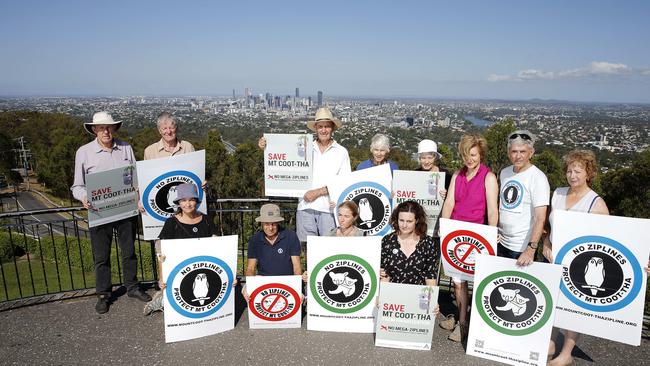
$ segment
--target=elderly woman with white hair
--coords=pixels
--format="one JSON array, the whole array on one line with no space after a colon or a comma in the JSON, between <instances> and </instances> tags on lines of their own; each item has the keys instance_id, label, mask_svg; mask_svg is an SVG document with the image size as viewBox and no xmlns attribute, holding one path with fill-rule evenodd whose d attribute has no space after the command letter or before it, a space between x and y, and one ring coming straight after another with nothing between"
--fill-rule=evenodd
<instances>
[{"instance_id":1,"label":"elderly woman with white hair","mask_svg":"<svg viewBox=\"0 0 650 366\"><path fill-rule=\"evenodd\" d=\"M362 162L358 164L356 170L360 170L365 169L384 164L389 164L391 171L391 173L395 170L399 169L398 164L391 160L388 160L387 158L390 151L390 144L389 139L386 135L382 134L375 134L371 140L370 150L371 154L371 158Z\"/></svg>"},{"instance_id":2,"label":"elderly woman with white hair","mask_svg":"<svg viewBox=\"0 0 650 366\"><path fill-rule=\"evenodd\" d=\"M177 138L177 130L178 130L176 118L170 112L161 112L157 119L157 127L161 137L159 141L152 144L147 147L144 152L144 160L148 160L153 159L167 157L189 153L195 151L193 145L187 141L181 140Z\"/></svg>"}]
</instances>

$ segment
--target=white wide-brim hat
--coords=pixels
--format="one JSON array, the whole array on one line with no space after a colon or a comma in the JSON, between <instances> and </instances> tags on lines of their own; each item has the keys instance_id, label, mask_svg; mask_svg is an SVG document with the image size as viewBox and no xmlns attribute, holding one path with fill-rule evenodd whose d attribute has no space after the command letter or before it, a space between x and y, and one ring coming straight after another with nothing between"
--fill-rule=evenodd
<instances>
[{"instance_id":1,"label":"white wide-brim hat","mask_svg":"<svg viewBox=\"0 0 650 366\"><path fill-rule=\"evenodd\" d=\"M116 125L115 129L117 130L121 127L122 121L114 121L112 117L109 113L102 111L103 112L98 112L93 115L93 119L92 123L84 123L84 127L90 134L95 135L92 129L92 126L97 125Z\"/></svg>"},{"instance_id":2,"label":"white wide-brim hat","mask_svg":"<svg viewBox=\"0 0 650 366\"><path fill-rule=\"evenodd\" d=\"M334 129L342 128L342 122L338 119L334 117L332 113L328 107L320 107L317 111L313 120L307 122L307 127L316 133L316 129L315 125L319 122L327 121L331 121L334 125Z\"/></svg>"},{"instance_id":3,"label":"white wide-brim hat","mask_svg":"<svg viewBox=\"0 0 650 366\"><path fill-rule=\"evenodd\" d=\"M436 158L441 158L442 156L437 150L437 143L433 141L428 139L423 139L418 145L418 149L417 153L419 154L426 153L432 153L438 157Z\"/></svg>"}]
</instances>

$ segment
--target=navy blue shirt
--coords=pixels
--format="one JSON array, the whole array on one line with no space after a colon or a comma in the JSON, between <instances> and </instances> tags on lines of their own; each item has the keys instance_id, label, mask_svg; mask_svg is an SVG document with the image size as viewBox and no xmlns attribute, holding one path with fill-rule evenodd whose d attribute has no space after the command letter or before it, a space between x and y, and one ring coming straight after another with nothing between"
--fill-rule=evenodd
<instances>
[{"instance_id":1,"label":"navy blue shirt","mask_svg":"<svg viewBox=\"0 0 650 366\"><path fill-rule=\"evenodd\" d=\"M252 236L248 244L248 259L257 259L257 274L265 276L290 275L294 275L293 267L291 259L292 256L300 256L301 252L301 248L299 240L295 232L287 229L280 229L275 243L271 245L266 238L263 231L259 231Z\"/></svg>"}]
</instances>

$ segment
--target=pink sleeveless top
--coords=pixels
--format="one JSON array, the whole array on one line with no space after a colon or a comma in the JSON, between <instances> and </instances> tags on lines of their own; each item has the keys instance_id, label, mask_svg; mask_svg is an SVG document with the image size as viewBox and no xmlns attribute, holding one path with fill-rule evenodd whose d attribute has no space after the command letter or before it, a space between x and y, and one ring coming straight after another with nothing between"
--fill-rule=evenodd
<instances>
[{"instance_id":1,"label":"pink sleeveless top","mask_svg":"<svg viewBox=\"0 0 650 366\"><path fill-rule=\"evenodd\" d=\"M486 206L485 177L491 171L484 164L480 164L479 169L475 176L468 182L466 176L467 168L463 167L457 176L455 182L455 190L454 194L455 204L453 211L451 214L451 219L481 224L486 224Z\"/></svg>"}]
</instances>

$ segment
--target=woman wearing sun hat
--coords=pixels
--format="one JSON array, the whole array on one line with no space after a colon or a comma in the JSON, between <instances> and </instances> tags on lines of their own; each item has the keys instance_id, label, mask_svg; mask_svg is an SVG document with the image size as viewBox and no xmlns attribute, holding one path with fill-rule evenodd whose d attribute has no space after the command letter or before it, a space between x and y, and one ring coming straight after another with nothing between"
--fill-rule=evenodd
<instances>
[{"instance_id":1,"label":"woman wearing sun hat","mask_svg":"<svg viewBox=\"0 0 650 366\"><path fill-rule=\"evenodd\" d=\"M153 300L146 304L144 308L144 314L147 315L155 311L163 309L162 292L165 289L166 285L162 278L162 264L166 257L161 253L160 240L165 239L183 239L208 237L213 236L215 231L214 225L208 216L196 210L200 204L197 186L191 183L182 183L176 187L177 191L177 196L174 202L178 207L175 215L166 220L156 242L156 252L158 260L158 264L159 286L161 290L154 295Z\"/></svg>"}]
</instances>

